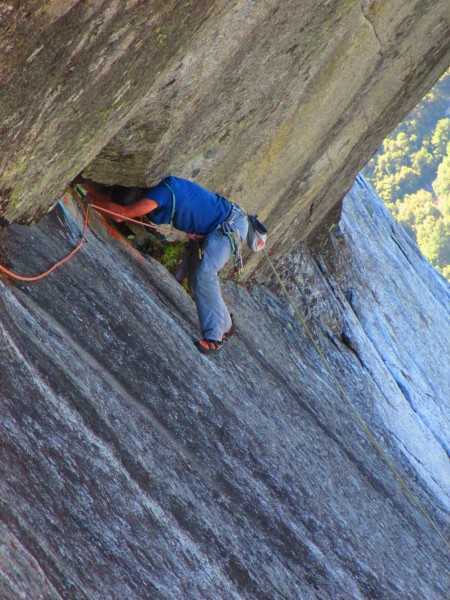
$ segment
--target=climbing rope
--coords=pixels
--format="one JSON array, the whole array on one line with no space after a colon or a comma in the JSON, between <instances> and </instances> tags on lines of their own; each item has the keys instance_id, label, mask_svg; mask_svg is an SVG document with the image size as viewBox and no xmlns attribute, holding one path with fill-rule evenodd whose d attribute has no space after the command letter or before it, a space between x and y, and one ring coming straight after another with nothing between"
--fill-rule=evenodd
<instances>
[{"instance_id":1,"label":"climbing rope","mask_svg":"<svg viewBox=\"0 0 450 600\"><path fill-rule=\"evenodd\" d=\"M0 271L12 278L20 281L31 282L42 279L73 257L81 248L86 239L86 234L88 226L90 205L87 203L84 218L84 222L80 240L75 248L66 256L57 262L49 269L35 276L22 276L8 269L4 266L0 264Z\"/></svg>"},{"instance_id":2,"label":"climbing rope","mask_svg":"<svg viewBox=\"0 0 450 600\"><path fill-rule=\"evenodd\" d=\"M422 504L409 487L405 480L391 462L365 421L361 416L333 372L329 363L318 345L305 320L294 303L288 291L276 269L266 250L263 249L264 254L280 286L303 329L322 361L327 371L335 383L341 395L350 407L351 411L370 442L380 457L411 501L425 518L432 528L439 536L447 547L450 549L450 544Z\"/></svg>"},{"instance_id":3,"label":"climbing rope","mask_svg":"<svg viewBox=\"0 0 450 600\"><path fill-rule=\"evenodd\" d=\"M128 221L154 230L164 234L173 234L178 237L182 239L199 239L204 237L204 235L192 234L187 233L176 230L168 226L166 227L160 225L158 226L154 224L142 221L121 215L115 212L104 208L92 203L90 206L96 210L112 216L120 217L120 219L124 221Z\"/></svg>"},{"instance_id":4,"label":"climbing rope","mask_svg":"<svg viewBox=\"0 0 450 600\"><path fill-rule=\"evenodd\" d=\"M411 501L415 505L444 543L450 550L450 544L439 529L422 504L411 490L401 475L391 462L371 431L368 425L361 416L336 377L329 363L319 347L306 323L290 296L284 284L266 250L262 250L280 286L304 331L321 359L327 371L335 383L341 395L347 403L357 421L372 445L380 457ZM108 214L148 227L159 230L163 228L123 216L93 204L87 202L84 217L83 229L79 243L68 255L58 261L49 269L35 276L22 276L8 269L0 264L0 271L17 280L30 282L42 279L73 257L81 248L86 239L86 234L88 226L90 207ZM76 190L84 201L85 197L77 188ZM192 237L196 237L190 234L183 234L183 237ZM170 229L172 233L179 234L183 233Z\"/></svg>"},{"instance_id":5,"label":"climbing rope","mask_svg":"<svg viewBox=\"0 0 450 600\"><path fill-rule=\"evenodd\" d=\"M202 239L206 236L202 234L194 234L182 232L173 228L172 224L174 209L174 203L172 209L171 224L166 226L162 225L155 225L155 224L127 217L118 213L102 207L90 202L91 207L98 211L114 217L119 217L122 221L126 221L134 223L166 235L172 234L179 238L183 239L194 240ZM83 201L87 201L87 194L76 184L72 184L72 187L81 199ZM168 186L173 193L172 187Z\"/></svg>"},{"instance_id":6,"label":"climbing rope","mask_svg":"<svg viewBox=\"0 0 450 600\"><path fill-rule=\"evenodd\" d=\"M75 231L73 223L61 202L58 203L60 207L71 231L75 235L79 235L80 239L76 247L66 256L57 262L49 269L35 276L23 276L16 273L4 266L0 264L0 271L4 273L11 278L21 281L28 282L37 281L45 277L72 258L81 248L86 238L86 234L88 226L90 207L109 215L119 217L125 221L129 221L165 234L173 234L183 239L201 239L205 237L204 235L191 234L182 232L169 227L158 226L124 216L94 204L86 200L86 196L77 185L72 187L86 204L83 228L82 233Z\"/></svg>"}]
</instances>

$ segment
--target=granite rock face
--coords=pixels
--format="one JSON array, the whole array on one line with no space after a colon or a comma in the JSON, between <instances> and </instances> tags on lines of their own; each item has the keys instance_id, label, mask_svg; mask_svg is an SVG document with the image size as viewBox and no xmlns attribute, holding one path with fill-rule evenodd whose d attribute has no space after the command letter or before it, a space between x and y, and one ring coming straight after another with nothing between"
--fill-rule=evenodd
<instances>
[{"instance_id":1,"label":"granite rock face","mask_svg":"<svg viewBox=\"0 0 450 600\"><path fill-rule=\"evenodd\" d=\"M324 229L324 220L349 188L354 177L386 136L429 89L450 64L450 18L447 0L393 0L389 2L334 0L325 2L290 0L216 0L212 2L126 2L95 0L87 3L76 0L43 3L30 0L2 7L0 120L2 124L0 214L8 221L37 219L53 205L68 181L80 172L104 183L150 184L169 171L199 181L268 219L274 251L285 257L293 247L291 233L295 231L295 243Z\"/></svg>"},{"instance_id":2,"label":"granite rock face","mask_svg":"<svg viewBox=\"0 0 450 600\"><path fill-rule=\"evenodd\" d=\"M240 328L216 358L202 357L191 344L198 325L192 300L158 263L144 258L92 217L88 242L73 260L38 284L15 284L0 280L1 417L0 596L6 598L152 598L382 599L447 599L450 555L445 544L405 494L366 437L310 341L280 297L258 284L248 288L226 281L225 296ZM444 530L450 503L448 460L448 370L449 288L387 214L376 197L359 181L345 198L342 221L321 248L300 248L283 267L287 284L332 369L355 408L370 427L390 460L440 531ZM34 227L10 226L4 234L2 259L21 272L36 272L67 251L73 241L58 208Z\"/></svg>"},{"instance_id":3,"label":"granite rock face","mask_svg":"<svg viewBox=\"0 0 450 600\"><path fill-rule=\"evenodd\" d=\"M284 261L280 274L294 302L300 306L310 326L317 335L323 334L346 345L370 372L384 392L385 402L377 404L376 409L383 417L383 422L416 469L449 510L450 474L448 462L450 435L450 372L448 367L450 356L449 284L420 253L419 249L382 204L373 189L360 175L356 182L344 200L341 220L320 246L300 248ZM318 286L318 274L323 276Z\"/></svg>"}]
</instances>

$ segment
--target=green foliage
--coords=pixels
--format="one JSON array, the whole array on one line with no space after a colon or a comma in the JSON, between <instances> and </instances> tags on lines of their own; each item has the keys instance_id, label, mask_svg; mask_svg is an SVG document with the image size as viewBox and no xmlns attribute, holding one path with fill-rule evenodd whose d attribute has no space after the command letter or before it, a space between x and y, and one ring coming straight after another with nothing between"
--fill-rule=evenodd
<instances>
[{"instance_id":1,"label":"green foliage","mask_svg":"<svg viewBox=\"0 0 450 600\"><path fill-rule=\"evenodd\" d=\"M423 253L434 265L442 269L450 265L450 223L446 222L441 217L436 220L429 215L417 228L417 242Z\"/></svg>"},{"instance_id":2,"label":"green foliage","mask_svg":"<svg viewBox=\"0 0 450 600\"><path fill-rule=\"evenodd\" d=\"M450 136L450 118L446 118L438 121L431 140L433 147L435 155L440 161L448 151L447 149Z\"/></svg>"},{"instance_id":3,"label":"green foliage","mask_svg":"<svg viewBox=\"0 0 450 600\"><path fill-rule=\"evenodd\" d=\"M447 113L450 103L450 69L429 93L383 143L379 150L364 170L364 175L372 184L389 209L418 244L424 255L450 280L450 119Z\"/></svg>"},{"instance_id":4,"label":"green foliage","mask_svg":"<svg viewBox=\"0 0 450 600\"><path fill-rule=\"evenodd\" d=\"M441 271L443 275L446 279L450 281L450 264L446 266L441 270Z\"/></svg>"},{"instance_id":5,"label":"green foliage","mask_svg":"<svg viewBox=\"0 0 450 600\"><path fill-rule=\"evenodd\" d=\"M184 248L185 250L185 241L170 242L158 239L155 235L149 234L143 243L139 244L139 250L142 252L151 256L157 260L170 272L175 276Z\"/></svg>"},{"instance_id":6,"label":"green foliage","mask_svg":"<svg viewBox=\"0 0 450 600\"><path fill-rule=\"evenodd\" d=\"M437 176L433 184L433 188L436 195L439 199L445 202L449 198L450 194L450 142L447 145L447 152L442 161L438 167L437 172Z\"/></svg>"},{"instance_id":7,"label":"green foliage","mask_svg":"<svg viewBox=\"0 0 450 600\"><path fill-rule=\"evenodd\" d=\"M140 226L124 222L116 224L118 231L125 237L131 245L142 253L152 257L168 270L172 275L176 275L186 247L186 240L182 239L178 239L175 241L168 241L164 235L158 232L152 233ZM187 281L182 284L188 292Z\"/></svg>"},{"instance_id":8,"label":"green foliage","mask_svg":"<svg viewBox=\"0 0 450 600\"><path fill-rule=\"evenodd\" d=\"M435 220L442 215L437 207L432 194L425 190L422 189L414 194L405 196L403 201L396 203L396 218L402 224L407 223L412 226L421 224L429 217Z\"/></svg>"},{"instance_id":9,"label":"green foliage","mask_svg":"<svg viewBox=\"0 0 450 600\"><path fill-rule=\"evenodd\" d=\"M448 195L443 195L438 198L438 200L437 205L439 210L444 217L445 219L450 220L450 193L446 194Z\"/></svg>"}]
</instances>

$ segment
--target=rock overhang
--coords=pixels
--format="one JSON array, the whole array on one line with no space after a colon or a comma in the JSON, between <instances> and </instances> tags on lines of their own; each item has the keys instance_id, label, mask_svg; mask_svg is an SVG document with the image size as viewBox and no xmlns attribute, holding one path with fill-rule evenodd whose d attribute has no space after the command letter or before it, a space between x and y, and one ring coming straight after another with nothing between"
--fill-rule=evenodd
<instances>
[{"instance_id":1,"label":"rock overhang","mask_svg":"<svg viewBox=\"0 0 450 600\"><path fill-rule=\"evenodd\" d=\"M389 3L335 1L321 4L297 1L256 3L245 0L232 3L220 2L130 4L125 9L118 4L101 2L41 6L31 1L22 4L20 10L6 12L1 50L5 54L1 108L2 130L1 214L6 221L35 222L55 203L68 181L80 172L105 183L150 185L168 172L195 179L267 219L275 258L282 258L302 239L317 238L328 225L329 213L337 206L358 172L387 134L423 96L450 64L449 8L444 0L420 2L397 1Z\"/></svg>"}]
</instances>

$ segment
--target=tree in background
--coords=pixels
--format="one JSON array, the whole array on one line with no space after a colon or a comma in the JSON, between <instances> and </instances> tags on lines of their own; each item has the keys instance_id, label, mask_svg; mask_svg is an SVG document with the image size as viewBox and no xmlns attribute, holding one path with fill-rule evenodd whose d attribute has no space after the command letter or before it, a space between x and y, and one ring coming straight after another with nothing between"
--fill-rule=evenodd
<instances>
[{"instance_id":1,"label":"tree in background","mask_svg":"<svg viewBox=\"0 0 450 600\"><path fill-rule=\"evenodd\" d=\"M442 213L448 217L449 217L450 194L450 141L447 145L447 151L437 169L437 176L432 185L434 191L437 198L438 205Z\"/></svg>"},{"instance_id":2,"label":"tree in background","mask_svg":"<svg viewBox=\"0 0 450 600\"><path fill-rule=\"evenodd\" d=\"M363 171L364 175L372 184L389 209L417 243L423 254L450 280L450 104L450 69L403 122L389 136Z\"/></svg>"}]
</instances>

